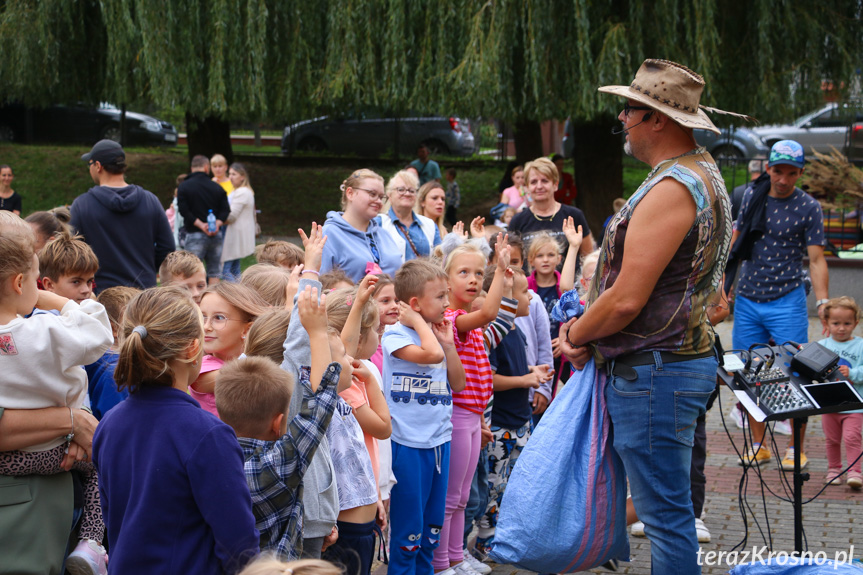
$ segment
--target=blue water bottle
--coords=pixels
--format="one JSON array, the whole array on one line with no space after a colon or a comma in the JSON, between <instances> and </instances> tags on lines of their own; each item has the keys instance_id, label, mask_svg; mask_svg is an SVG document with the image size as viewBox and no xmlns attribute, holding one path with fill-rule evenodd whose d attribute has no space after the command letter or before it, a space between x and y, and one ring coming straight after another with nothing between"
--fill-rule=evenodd
<instances>
[{"instance_id":1,"label":"blue water bottle","mask_svg":"<svg viewBox=\"0 0 863 575\"><path fill-rule=\"evenodd\" d=\"M213 213L212 209L210 209L207 217L208 229L209 232L212 233L216 232L216 218Z\"/></svg>"}]
</instances>

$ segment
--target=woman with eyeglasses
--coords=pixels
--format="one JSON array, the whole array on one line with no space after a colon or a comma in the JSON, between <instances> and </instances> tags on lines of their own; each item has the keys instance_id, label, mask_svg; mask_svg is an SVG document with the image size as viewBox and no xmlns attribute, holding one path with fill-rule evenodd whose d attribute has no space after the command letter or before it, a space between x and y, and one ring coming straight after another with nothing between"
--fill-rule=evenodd
<instances>
[{"instance_id":1,"label":"woman with eyeglasses","mask_svg":"<svg viewBox=\"0 0 863 575\"><path fill-rule=\"evenodd\" d=\"M403 256L403 261L429 256L435 246L441 243L440 233L434 221L413 211L416 200L419 182L417 177L411 172L403 170L398 172L391 178L386 187L389 209L380 216L382 228L387 231Z\"/></svg>"},{"instance_id":2,"label":"woman with eyeglasses","mask_svg":"<svg viewBox=\"0 0 863 575\"><path fill-rule=\"evenodd\" d=\"M380 213L385 196L383 178L372 170L362 169L356 171L342 183L342 212L330 211L323 227L323 233L327 240L324 247L320 272L324 273L334 268L341 268L353 281L358 282L368 273L394 275L404 260L403 252L395 243L390 234L382 230L376 218Z\"/></svg>"}]
</instances>

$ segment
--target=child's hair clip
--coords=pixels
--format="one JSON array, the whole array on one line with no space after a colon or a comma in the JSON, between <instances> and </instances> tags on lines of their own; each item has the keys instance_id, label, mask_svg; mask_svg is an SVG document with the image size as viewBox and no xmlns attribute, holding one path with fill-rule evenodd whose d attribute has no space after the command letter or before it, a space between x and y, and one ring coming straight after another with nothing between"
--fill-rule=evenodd
<instances>
[{"instance_id":1,"label":"child's hair clip","mask_svg":"<svg viewBox=\"0 0 863 575\"><path fill-rule=\"evenodd\" d=\"M351 295L347 295L346 297L346 301L345 305L348 307L351 307L353 303L353 298Z\"/></svg>"}]
</instances>

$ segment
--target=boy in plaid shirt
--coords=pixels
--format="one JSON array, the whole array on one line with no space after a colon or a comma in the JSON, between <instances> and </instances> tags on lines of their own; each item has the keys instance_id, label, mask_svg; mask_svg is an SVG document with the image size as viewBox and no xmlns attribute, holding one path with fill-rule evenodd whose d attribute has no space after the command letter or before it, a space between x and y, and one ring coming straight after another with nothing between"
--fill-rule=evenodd
<instances>
[{"instance_id":1,"label":"boy in plaid shirt","mask_svg":"<svg viewBox=\"0 0 863 575\"><path fill-rule=\"evenodd\" d=\"M301 371L300 385L303 396L302 408L288 425L287 416L294 379L269 359L250 357L227 364L222 369L216 384L216 402L222 420L235 430L245 458L245 471L262 550L270 550L283 559L291 560L300 559L302 531L302 478L330 422L341 388L350 386L352 369L344 356L333 358L327 335L327 320L324 300L318 302L317 290L308 286L298 297L299 318L309 336L311 349L311 366Z\"/></svg>"}]
</instances>

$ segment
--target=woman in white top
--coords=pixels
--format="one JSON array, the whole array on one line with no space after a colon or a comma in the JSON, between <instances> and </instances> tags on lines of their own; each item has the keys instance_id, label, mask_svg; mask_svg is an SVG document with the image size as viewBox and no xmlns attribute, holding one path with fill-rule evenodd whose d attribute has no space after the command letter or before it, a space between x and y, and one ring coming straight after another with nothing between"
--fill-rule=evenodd
<instances>
[{"instance_id":1,"label":"woman in white top","mask_svg":"<svg viewBox=\"0 0 863 575\"><path fill-rule=\"evenodd\" d=\"M440 232L435 222L414 212L414 205L417 197L418 179L412 172L402 170L398 172L391 178L386 187L389 209L380 215L382 229L387 231L403 255L403 262L420 257L428 257L432 251L441 241Z\"/></svg>"},{"instance_id":2,"label":"woman in white top","mask_svg":"<svg viewBox=\"0 0 863 575\"><path fill-rule=\"evenodd\" d=\"M233 163L228 173L229 178L234 188L228 199L231 211L226 223L228 224L222 250L223 273L222 278L227 281L239 281L241 275L240 260L245 257L254 253L255 245L255 206L254 193L251 187L246 169L241 163Z\"/></svg>"}]
</instances>

